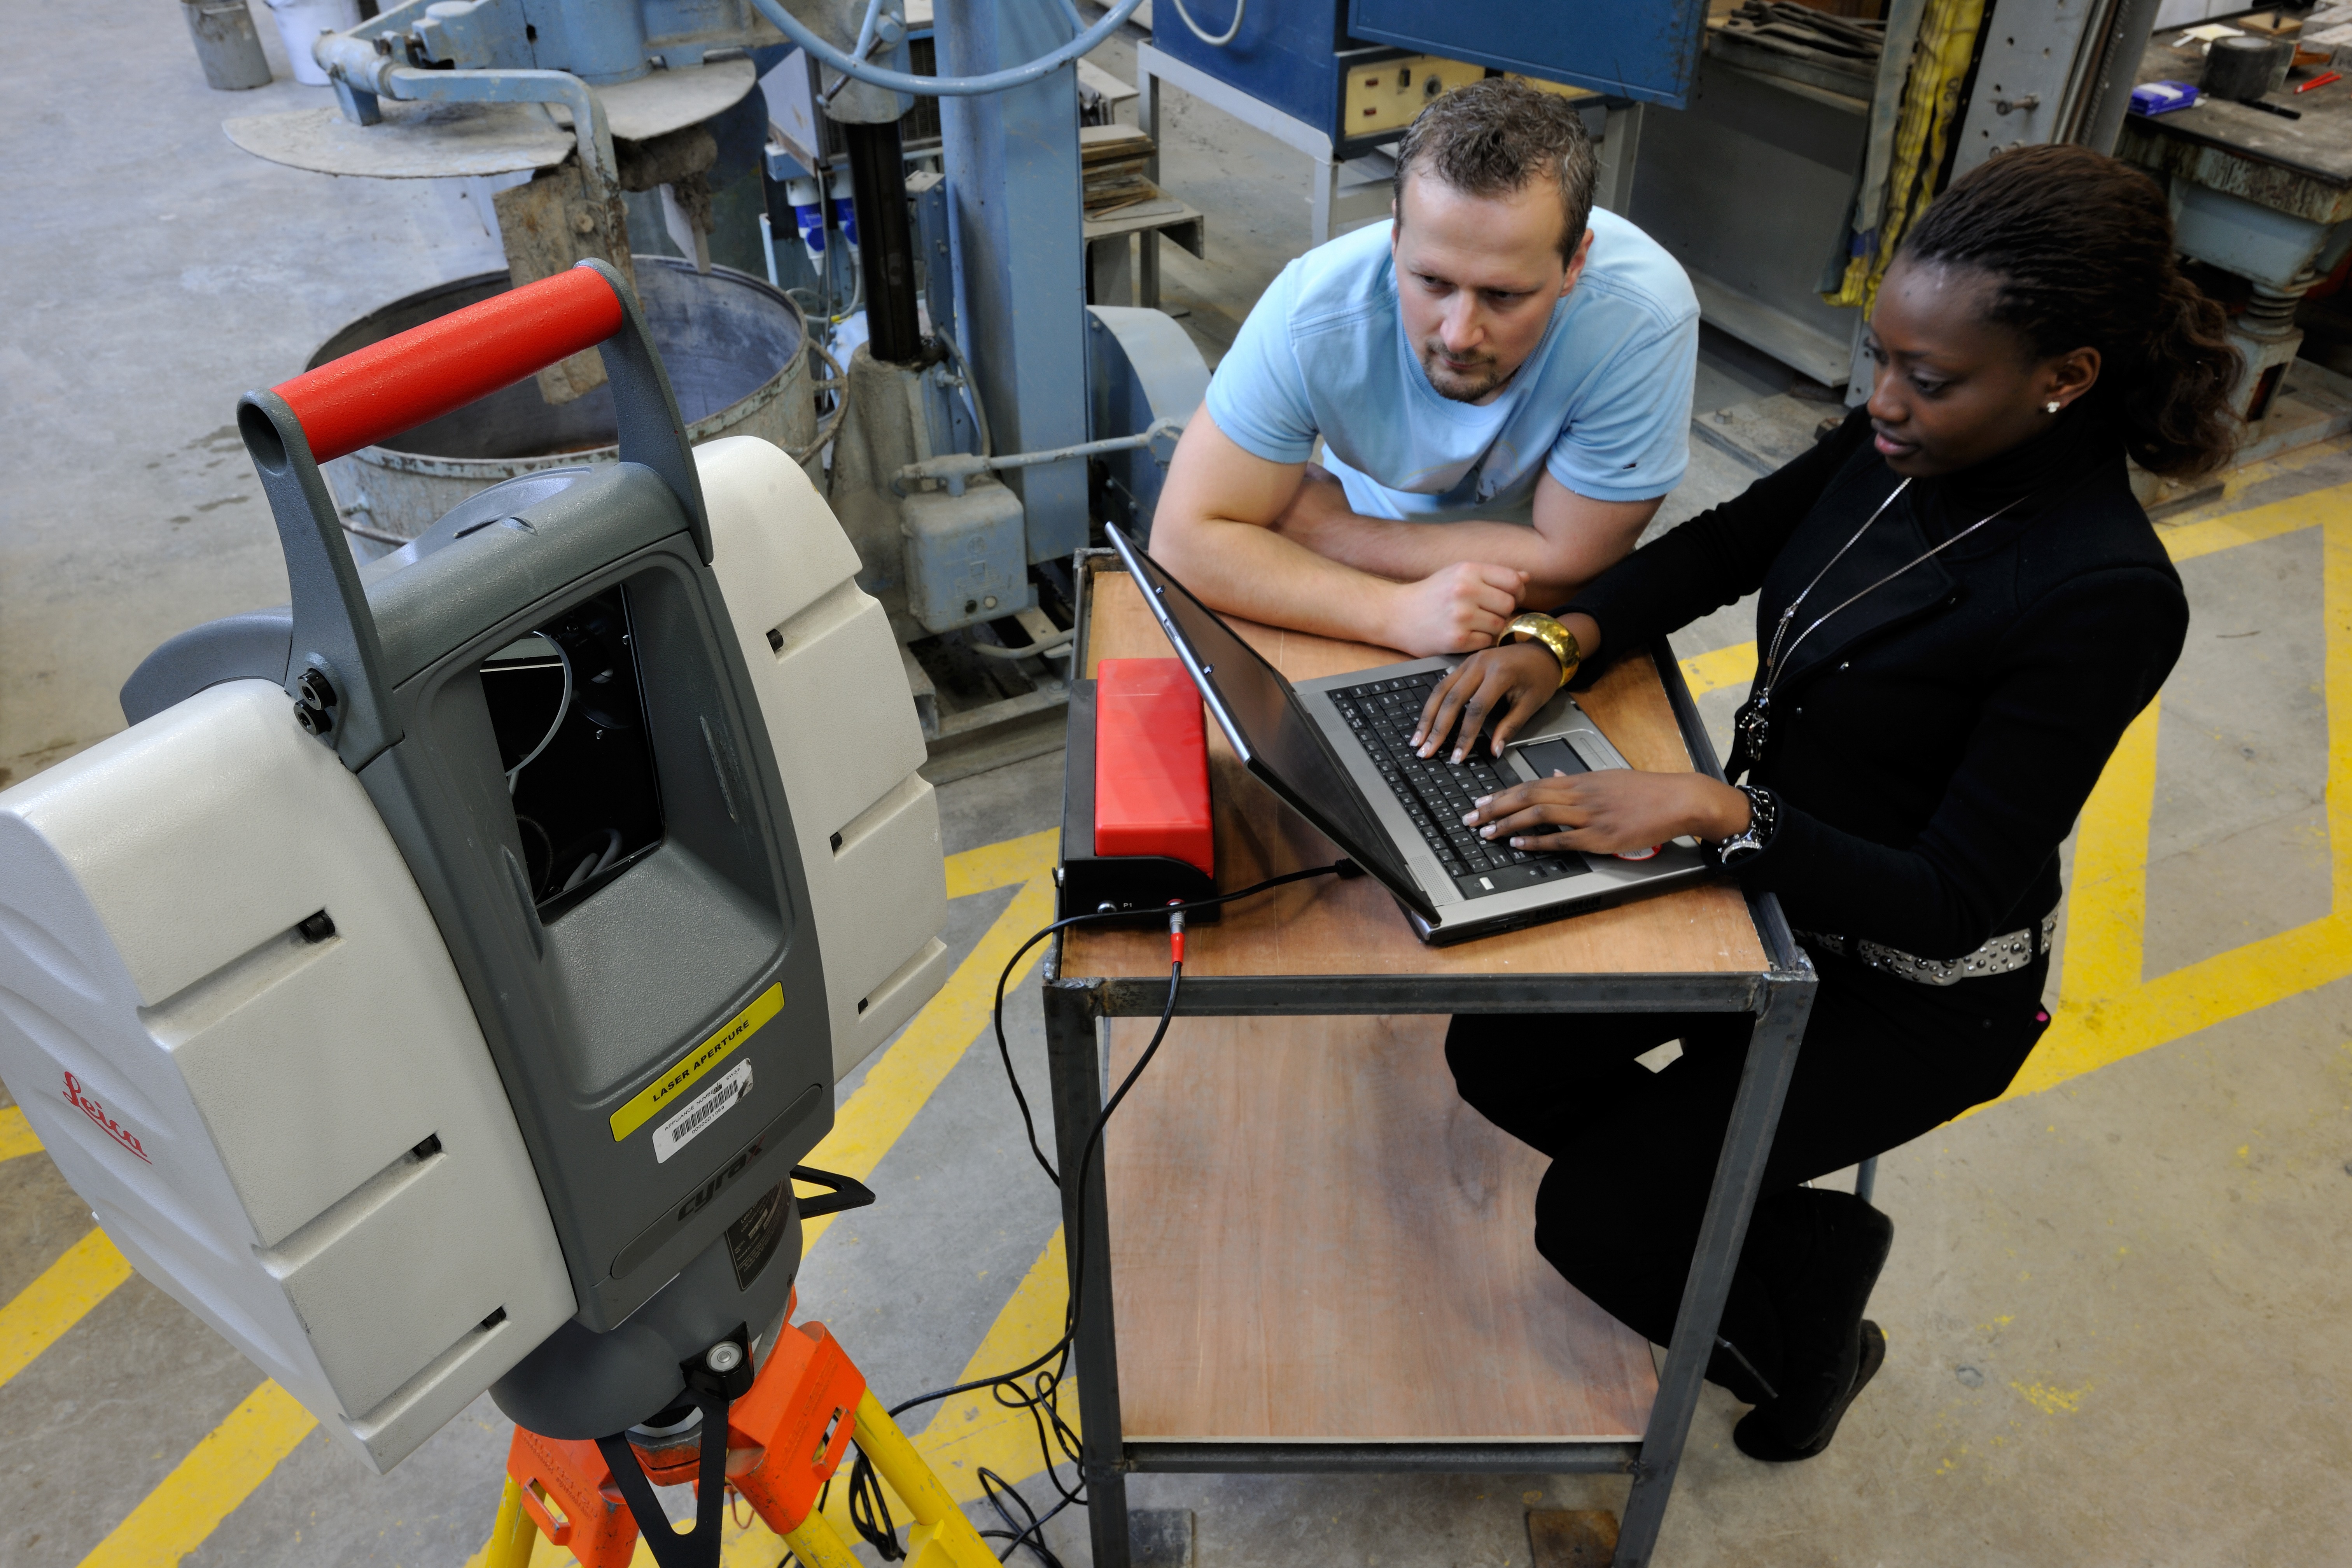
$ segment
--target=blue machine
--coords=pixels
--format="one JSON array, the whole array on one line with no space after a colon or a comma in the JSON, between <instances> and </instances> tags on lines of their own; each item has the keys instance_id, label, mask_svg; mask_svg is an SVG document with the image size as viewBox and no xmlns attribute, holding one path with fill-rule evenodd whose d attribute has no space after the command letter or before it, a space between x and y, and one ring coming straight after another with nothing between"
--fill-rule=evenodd
<instances>
[{"instance_id":1,"label":"blue machine","mask_svg":"<svg viewBox=\"0 0 2352 1568\"><path fill-rule=\"evenodd\" d=\"M1396 128L1363 136L1342 122L1347 75L1357 67L1409 53L1433 55L1596 90L1606 95L1683 108L1695 75L1705 33L1706 0L1580 0L1575 4L1499 7L1459 5L1458 0L1289 0L1278 5L1242 1L1243 10L1230 43L1213 45L1169 5L1155 27L1153 47L1330 135L1342 151L1395 137ZM1223 33L1234 22L1234 0L1191 0L1191 23Z\"/></svg>"},{"instance_id":2,"label":"blue machine","mask_svg":"<svg viewBox=\"0 0 2352 1568\"><path fill-rule=\"evenodd\" d=\"M1612 96L1684 109L1703 46L1706 9L1706 0L1598 0L1502 8L1460 5L1457 0L1348 0L1349 32L1359 37L1592 89Z\"/></svg>"}]
</instances>

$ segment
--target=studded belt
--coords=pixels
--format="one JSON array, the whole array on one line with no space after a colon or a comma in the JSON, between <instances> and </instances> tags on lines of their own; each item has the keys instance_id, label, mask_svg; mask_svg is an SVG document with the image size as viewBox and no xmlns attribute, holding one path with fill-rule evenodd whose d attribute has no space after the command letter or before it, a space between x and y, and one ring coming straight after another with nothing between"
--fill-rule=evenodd
<instances>
[{"instance_id":1,"label":"studded belt","mask_svg":"<svg viewBox=\"0 0 2352 1568\"><path fill-rule=\"evenodd\" d=\"M2028 967L2037 956L2051 952L2056 921L2055 914L2044 918L2039 924L1992 937L1975 950L1953 959L1927 959L1872 941L1805 931L1793 933L1804 943L1825 952L1853 957L1866 965L1919 984L1944 986L1970 978L2011 973Z\"/></svg>"}]
</instances>

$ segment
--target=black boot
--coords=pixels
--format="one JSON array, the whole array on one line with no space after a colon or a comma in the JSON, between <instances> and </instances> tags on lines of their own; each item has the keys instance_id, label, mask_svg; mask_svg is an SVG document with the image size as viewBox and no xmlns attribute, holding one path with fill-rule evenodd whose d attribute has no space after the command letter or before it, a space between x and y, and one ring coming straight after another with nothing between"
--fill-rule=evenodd
<instances>
[{"instance_id":1,"label":"black boot","mask_svg":"<svg viewBox=\"0 0 2352 1568\"><path fill-rule=\"evenodd\" d=\"M1852 1194L1822 1189L1800 1189L1759 1203L1742 1262L1753 1259L1774 1301L1781 1332L1777 1397L1759 1405L1737 1423L1733 1439L1741 1451L1762 1461L1782 1462L1811 1458L1825 1449L1848 1405L1884 1362L1885 1336L1862 1316L1892 1244L1893 1227L1887 1217Z\"/></svg>"}]
</instances>

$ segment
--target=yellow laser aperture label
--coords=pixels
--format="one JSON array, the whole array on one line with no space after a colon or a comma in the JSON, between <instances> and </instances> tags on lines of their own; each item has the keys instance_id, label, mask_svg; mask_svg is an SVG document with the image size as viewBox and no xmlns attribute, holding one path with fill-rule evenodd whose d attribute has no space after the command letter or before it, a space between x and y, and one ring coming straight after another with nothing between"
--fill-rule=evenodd
<instances>
[{"instance_id":1,"label":"yellow laser aperture label","mask_svg":"<svg viewBox=\"0 0 2352 1568\"><path fill-rule=\"evenodd\" d=\"M773 984L677 1065L613 1113L610 1121L615 1142L620 1142L652 1119L780 1012L783 999L781 984Z\"/></svg>"}]
</instances>

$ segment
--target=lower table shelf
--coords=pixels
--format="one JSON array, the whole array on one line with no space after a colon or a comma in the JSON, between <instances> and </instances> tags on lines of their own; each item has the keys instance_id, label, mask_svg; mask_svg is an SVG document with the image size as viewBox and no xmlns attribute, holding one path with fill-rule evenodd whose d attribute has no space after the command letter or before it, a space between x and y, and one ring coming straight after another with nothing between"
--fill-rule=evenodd
<instances>
[{"instance_id":1,"label":"lower table shelf","mask_svg":"<svg viewBox=\"0 0 2352 1568\"><path fill-rule=\"evenodd\" d=\"M1649 1345L1570 1287L1533 1248L1533 1196L1547 1163L1460 1101L1444 1059L1444 1016L1181 1017L1106 1132L1105 1150L1122 1435L1145 1468L1213 1468L1209 1447L1297 1447L1303 1468L1333 1468L1328 1445L1463 1446L1463 1468L1480 1468L1470 1450L1535 1445L1639 1443L1658 1389ZM1123 1077L1157 1020L1111 1019L1111 1080ZM1366 1468L1431 1468L1431 1458ZM1273 1451L1249 1468L1286 1468ZM1593 1458L1622 1465L1623 1451Z\"/></svg>"}]
</instances>

